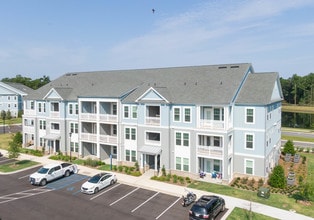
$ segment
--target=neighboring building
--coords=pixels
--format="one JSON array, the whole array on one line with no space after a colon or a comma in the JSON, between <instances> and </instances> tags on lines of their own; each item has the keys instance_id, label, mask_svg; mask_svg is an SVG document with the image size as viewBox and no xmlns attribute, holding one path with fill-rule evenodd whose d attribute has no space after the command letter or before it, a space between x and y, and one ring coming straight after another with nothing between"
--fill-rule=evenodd
<instances>
[{"instance_id":1,"label":"neighboring building","mask_svg":"<svg viewBox=\"0 0 314 220\"><path fill-rule=\"evenodd\" d=\"M208 173L218 172L221 179L229 183L234 176L243 175L266 178L279 159L281 140L281 102L283 97L278 73L255 73L250 63L238 64L200 66L111 71L76 73L68 73L35 91L26 98L23 120L23 138L24 146L45 147L45 151L52 153L60 151L83 157L92 156L108 162L111 156L116 164L134 164L137 160L142 170L151 169L158 170L164 166L166 170L180 175L195 176L201 171Z\"/></svg>"},{"instance_id":2,"label":"neighboring building","mask_svg":"<svg viewBox=\"0 0 314 220\"><path fill-rule=\"evenodd\" d=\"M0 82L0 112L3 111L7 112L10 111L11 115L11 117L18 117L18 113L23 110L23 98L29 93L33 91L34 90L22 84L18 83L4 82Z\"/></svg>"}]
</instances>

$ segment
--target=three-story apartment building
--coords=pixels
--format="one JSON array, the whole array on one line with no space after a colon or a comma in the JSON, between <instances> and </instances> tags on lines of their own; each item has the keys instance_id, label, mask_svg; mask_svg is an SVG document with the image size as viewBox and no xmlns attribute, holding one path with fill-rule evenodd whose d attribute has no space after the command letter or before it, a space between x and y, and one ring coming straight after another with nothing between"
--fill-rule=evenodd
<instances>
[{"instance_id":1,"label":"three-story apartment building","mask_svg":"<svg viewBox=\"0 0 314 220\"><path fill-rule=\"evenodd\" d=\"M57 152L70 153L82 157L90 156L107 161L112 158L118 164L132 164L138 162L142 170L153 169L157 172L162 167L171 172L189 176L198 175L200 171L210 174L214 172L224 181L230 182L235 175L245 175L266 178L277 162L280 154L281 120L281 107L282 93L278 73L255 73L250 63L238 64L181 67L149 69L71 73L66 74L30 94L25 102L23 137L24 146L44 147L45 152L53 153Z\"/></svg>"}]
</instances>

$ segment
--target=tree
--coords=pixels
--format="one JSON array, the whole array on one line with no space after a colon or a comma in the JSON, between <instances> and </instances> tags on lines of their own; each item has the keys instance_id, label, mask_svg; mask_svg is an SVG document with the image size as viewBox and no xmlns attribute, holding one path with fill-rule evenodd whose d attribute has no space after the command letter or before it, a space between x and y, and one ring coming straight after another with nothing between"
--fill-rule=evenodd
<instances>
[{"instance_id":1,"label":"tree","mask_svg":"<svg viewBox=\"0 0 314 220\"><path fill-rule=\"evenodd\" d=\"M270 176L269 181L269 185L276 188L280 188L282 189L286 187L286 181L284 172L284 168L280 165L278 165L274 167L273 171Z\"/></svg>"},{"instance_id":2,"label":"tree","mask_svg":"<svg viewBox=\"0 0 314 220\"><path fill-rule=\"evenodd\" d=\"M22 134L19 132L17 132L13 137L13 138L12 142L9 143L8 154L9 154L9 158L12 159L18 158L20 154L20 149L22 145Z\"/></svg>"},{"instance_id":3,"label":"tree","mask_svg":"<svg viewBox=\"0 0 314 220\"><path fill-rule=\"evenodd\" d=\"M293 141L289 140L285 143L283 151L284 155L285 154L291 153L289 154L294 155L296 151L295 152Z\"/></svg>"}]
</instances>

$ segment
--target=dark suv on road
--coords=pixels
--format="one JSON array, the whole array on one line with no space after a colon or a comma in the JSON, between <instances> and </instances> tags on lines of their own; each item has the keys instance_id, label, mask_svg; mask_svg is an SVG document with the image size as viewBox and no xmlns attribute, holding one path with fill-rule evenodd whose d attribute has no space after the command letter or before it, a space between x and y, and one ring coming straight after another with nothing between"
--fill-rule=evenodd
<instances>
[{"instance_id":1,"label":"dark suv on road","mask_svg":"<svg viewBox=\"0 0 314 220\"><path fill-rule=\"evenodd\" d=\"M200 198L191 208L189 212L189 219L192 220L208 219L212 220L221 212L225 211L225 200L222 198L218 196L210 195L204 195L200 197Z\"/></svg>"}]
</instances>

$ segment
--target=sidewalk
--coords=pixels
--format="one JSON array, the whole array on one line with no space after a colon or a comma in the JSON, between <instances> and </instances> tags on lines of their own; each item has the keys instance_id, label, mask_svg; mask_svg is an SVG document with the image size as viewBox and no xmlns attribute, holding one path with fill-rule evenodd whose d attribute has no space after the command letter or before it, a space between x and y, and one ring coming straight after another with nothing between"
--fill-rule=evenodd
<instances>
[{"instance_id":1,"label":"sidewalk","mask_svg":"<svg viewBox=\"0 0 314 220\"><path fill-rule=\"evenodd\" d=\"M281 209L245 200L223 195L192 189L191 190L197 195L198 199L201 195L208 194L215 194L220 196L224 198L226 202L226 207L229 211L221 218L225 220L235 207L237 207L249 210L250 209L254 212L258 213L278 219L290 220L291 219L313 220L313 218L299 214L294 212ZM116 173L118 182L125 184L160 192L171 195L180 197L185 194L185 187L175 185L152 180L150 178L154 174L147 172L140 176L141 177L136 177L119 173ZM35 161L43 164L56 163L56 161L48 159L49 156L39 157L34 156L25 154L21 154L18 159L25 159ZM78 166L79 172L77 173L86 175L91 176L100 172L99 170L79 165ZM0 150L5 156L8 153L4 150Z\"/></svg>"}]
</instances>

